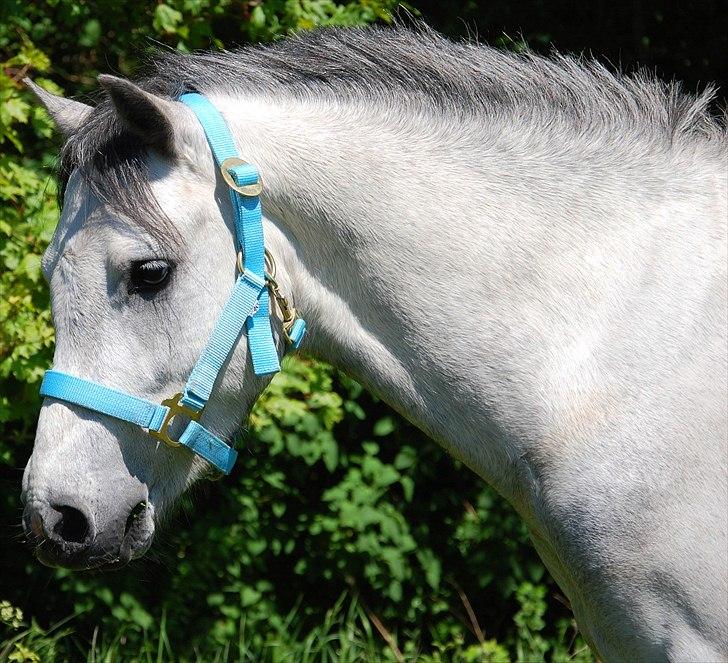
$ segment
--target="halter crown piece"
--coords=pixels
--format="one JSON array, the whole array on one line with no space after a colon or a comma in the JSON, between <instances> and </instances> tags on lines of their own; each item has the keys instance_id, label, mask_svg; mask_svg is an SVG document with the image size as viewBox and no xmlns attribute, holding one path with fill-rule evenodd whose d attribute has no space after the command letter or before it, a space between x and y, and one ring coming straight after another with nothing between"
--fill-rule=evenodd
<instances>
[{"instance_id":1,"label":"halter crown piece","mask_svg":"<svg viewBox=\"0 0 728 663\"><path fill-rule=\"evenodd\" d=\"M229 188L234 217L239 273L232 292L220 315L210 338L188 379L183 392L175 395L159 404L56 370L46 371L40 390L41 396L53 398L135 424L147 430L150 435L171 447L186 447L209 462L225 474L229 474L237 457L237 452L198 422L222 368L246 325L249 348L255 375L273 374L281 369L271 328L269 309L269 289L282 312L284 336L291 347L298 348L305 332L305 323L281 294L275 279L275 263L265 249L262 222L260 195L262 188L257 169L238 157L234 141L222 116L207 98L197 93L185 93L178 99L195 113L205 133L215 159ZM178 439L171 438L169 428L177 414L190 419ZM270 273L266 272L266 259L271 263Z\"/></svg>"}]
</instances>

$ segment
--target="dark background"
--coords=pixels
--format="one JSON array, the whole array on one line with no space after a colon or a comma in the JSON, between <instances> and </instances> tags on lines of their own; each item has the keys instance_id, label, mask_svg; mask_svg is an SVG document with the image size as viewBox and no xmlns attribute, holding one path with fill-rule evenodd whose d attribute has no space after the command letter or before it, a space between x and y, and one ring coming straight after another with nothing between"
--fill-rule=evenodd
<instances>
[{"instance_id":1,"label":"dark background","mask_svg":"<svg viewBox=\"0 0 728 663\"><path fill-rule=\"evenodd\" d=\"M725 0L679 1L672 2L641 0L610 2L606 0L588 0L584 2L543 0L525 0L517 2L493 2L420 0L413 3L428 23L450 36L476 35L481 41L494 45L507 45L525 40L532 50L546 53L555 48L562 52L590 54L628 72L643 66L665 79L677 78L683 81L688 91L702 90L709 81L720 85L723 99L728 81L728 4Z\"/></svg>"}]
</instances>

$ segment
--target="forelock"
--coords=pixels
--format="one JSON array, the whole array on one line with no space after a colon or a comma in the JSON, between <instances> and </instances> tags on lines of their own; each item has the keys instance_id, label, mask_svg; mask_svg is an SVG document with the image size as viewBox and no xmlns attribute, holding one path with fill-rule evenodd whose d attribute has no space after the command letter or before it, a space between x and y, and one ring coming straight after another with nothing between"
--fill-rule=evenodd
<instances>
[{"instance_id":1,"label":"forelock","mask_svg":"<svg viewBox=\"0 0 728 663\"><path fill-rule=\"evenodd\" d=\"M60 153L60 201L62 205L70 174L76 170L88 185L92 194L110 209L116 211L154 237L159 238L174 236L176 232L174 225L164 212L153 194L150 182L149 166L151 154L138 137L126 130L109 100L105 99L95 107L82 127L67 140Z\"/></svg>"}]
</instances>

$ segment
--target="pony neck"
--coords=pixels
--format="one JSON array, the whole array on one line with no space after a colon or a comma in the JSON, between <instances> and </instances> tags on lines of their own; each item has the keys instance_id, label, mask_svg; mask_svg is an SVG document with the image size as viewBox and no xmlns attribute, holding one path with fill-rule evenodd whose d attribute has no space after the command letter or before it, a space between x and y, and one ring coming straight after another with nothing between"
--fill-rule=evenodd
<instances>
[{"instance_id":1,"label":"pony neck","mask_svg":"<svg viewBox=\"0 0 728 663\"><path fill-rule=\"evenodd\" d=\"M245 100L211 96L238 139L242 157L258 166L265 184L266 241L277 257L282 283L307 321L309 331L304 350L350 373L487 480L517 506L532 482L526 446L537 438L547 411L544 395L548 332L540 310L522 311L532 270L519 271L518 262L528 258L531 239L513 231L513 219L529 215L528 200L498 194L497 157L437 144L430 135L416 136L406 132L396 117L376 120L347 107L324 108L314 103ZM558 330L554 328L551 346L560 342ZM494 193L484 199L484 189Z\"/></svg>"}]
</instances>

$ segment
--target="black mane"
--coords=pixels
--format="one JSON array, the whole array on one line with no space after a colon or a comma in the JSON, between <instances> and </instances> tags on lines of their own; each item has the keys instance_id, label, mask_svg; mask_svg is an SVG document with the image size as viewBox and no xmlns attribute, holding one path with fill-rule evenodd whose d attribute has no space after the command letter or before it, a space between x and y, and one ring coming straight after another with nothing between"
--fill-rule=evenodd
<instances>
[{"instance_id":1,"label":"black mane","mask_svg":"<svg viewBox=\"0 0 728 663\"><path fill-rule=\"evenodd\" d=\"M515 54L472 43L454 43L425 28L416 31L400 28L356 28L307 31L270 45L247 47L237 51L188 54L169 52L154 56L152 75L138 83L144 89L172 100L188 89L203 92L226 90L242 95L286 96L302 99L325 98L334 103L363 104L371 113L384 106L402 106L402 112L423 111L445 117L449 123L474 124L513 118L519 122L563 126L565 132L595 132L610 135L620 132L669 145L682 139L698 139L725 144L725 127L708 110L715 91L710 87L698 97L682 92L677 83L665 83L645 74L626 76L611 72L597 62L556 55L546 58L529 53ZM97 196L148 229L158 227L163 215L157 205L146 202L141 219L140 201L150 201L144 146L124 129L108 99L96 105L86 125L64 145L61 156L61 192L74 168L81 168Z\"/></svg>"}]
</instances>

